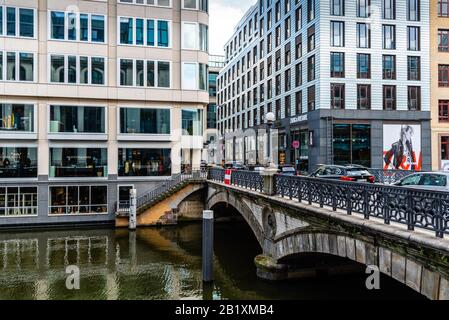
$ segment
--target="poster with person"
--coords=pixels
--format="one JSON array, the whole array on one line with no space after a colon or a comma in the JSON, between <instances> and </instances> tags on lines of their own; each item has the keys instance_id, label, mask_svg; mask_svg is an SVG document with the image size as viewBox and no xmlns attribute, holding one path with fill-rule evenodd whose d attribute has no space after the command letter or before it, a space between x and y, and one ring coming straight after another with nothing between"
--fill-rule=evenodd
<instances>
[{"instance_id":1,"label":"poster with person","mask_svg":"<svg viewBox=\"0 0 449 320\"><path fill-rule=\"evenodd\" d=\"M409 170L420 171L422 167L421 129L421 125L407 124L386 124L383 128L383 161L385 170Z\"/></svg>"}]
</instances>

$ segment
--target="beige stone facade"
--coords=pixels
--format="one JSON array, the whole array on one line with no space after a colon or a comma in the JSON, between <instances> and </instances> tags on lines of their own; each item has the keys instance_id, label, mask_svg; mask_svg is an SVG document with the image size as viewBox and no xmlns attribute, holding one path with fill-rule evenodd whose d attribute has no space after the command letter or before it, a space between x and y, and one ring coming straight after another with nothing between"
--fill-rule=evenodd
<instances>
[{"instance_id":1,"label":"beige stone facade","mask_svg":"<svg viewBox=\"0 0 449 320\"><path fill-rule=\"evenodd\" d=\"M432 120L431 124L432 128L432 170L440 170L444 169L444 159L442 159L442 138L449 137L449 121L440 120L439 109L440 101L449 100L449 87L439 87L439 65L449 65L449 52L444 52L439 50L439 30L449 30L449 18L445 17L439 16L439 0L432 0L430 8L430 46L431 68L431 110Z\"/></svg>"},{"instance_id":2,"label":"beige stone facade","mask_svg":"<svg viewBox=\"0 0 449 320\"><path fill-rule=\"evenodd\" d=\"M34 128L26 132L0 130L0 148L20 147L37 149L37 174L20 180L20 184L36 187L38 191L32 196L38 200L37 208L32 209L33 214L27 216L29 223L42 223L114 220L115 208L120 186L134 187L140 195L168 177L181 171L183 163L195 167L200 165L209 96L205 77L205 86L200 84L201 67L207 68L209 60L207 27L209 20L206 1L196 1L196 8L184 8L184 0L166 0L144 1L155 5L139 4L132 0L6 0L0 3L0 104L34 105ZM107 210L102 212L102 216L89 211L80 218L81 213L66 206L62 211L76 214L52 217L52 185L65 186L101 185L107 187ZM96 148L107 149L107 168L100 174L90 177L80 176L60 177L54 176L51 160L52 148ZM104 132L93 134L81 134L76 130L67 134L53 131L50 106L104 107ZM121 132L120 108L169 109L169 133ZM120 173L119 150L134 150L145 149L158 150L169 150L170 170L159 176L157 165L142 161L137 166L153 166L153 174L126 176ZM16 65L20 65L20 53L25 52L34 54L34 81L12 81L10 73L14 73L6 56L8 52L16 52ZM201 125L195 130L183 130L183 110L202 110ZM22 12L20 8L34 10L34 36L22 37ZM133 19L132 31L128 36L134 39L132 44L125 44L121 40L121 17ZM133 85L121 85L121 58L133 62L133 71L129 73ZM104 41L93 41L94 25L91 16L101 16L104 20ZM94 84L93 65L91 61L95 56L104 59L104 68L101 72L104 84ZM61 32L63 39L55 39L52 12L63 12L65 24ZM160 88L158 70L160 61L169 64L169 85ZM7 12L8 8L15 8L17 26L15 35L8 34ZM195 67L198 84L193 86L183 77L186 64ZM64 70L56 76L51 60L53 56L65 56ZM0 208L0 224L21 224L25 220L14 215L2 220ZM85 85L82 80L81 57L88 57L89 66ZM76 57L76 80L70 82L70 57ZM86 27L89 41L82 41L83 31L81 24L81 15L89 17ZM75 24L76 39L69 39L72 12L76 17ZM138 62L143 61L143 84L139 86ZM0 185L16 186L19 180L12 178L4 180ZM193 35L185 31L186 24L196 26L197 33ZM157 41L168 33L168 45L160 45ZM154 64L153 77L154 84L150 86L150 62ZM150 19L153 24L154 44L150 44ZM166 33L164 27L157 25L162 19L168 26ZM63 83L54 82L52 77L62 77ZM142 43L137 44L139 32L143 32ZM137 20L144 23L141 31L137 27ZM188 38L192 38L194 45L188 46ZM201 27L207 28L201 39ZM14 74L21 78L21 69Z\"/></svg>"}]
</instances>

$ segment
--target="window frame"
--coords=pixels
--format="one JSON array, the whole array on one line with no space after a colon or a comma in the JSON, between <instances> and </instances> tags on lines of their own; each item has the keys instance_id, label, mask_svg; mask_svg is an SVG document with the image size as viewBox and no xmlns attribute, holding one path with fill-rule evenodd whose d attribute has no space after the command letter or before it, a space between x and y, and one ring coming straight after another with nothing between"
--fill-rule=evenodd
<instances>
[{"instance_id":1,"label":"window frame","mask_svg":"<svg viewBox=\"0 0 449 320\"><path fill-rule=\"evenodd\" d=\"M168 60L159 60L141 59L121 57L117 59L117 88L129 88L152 89L159 89L168 90L172 89L173 83L173 62ZM121 60L133 60L133 85L121 85L121 67L120 69ZM169 87L159 87L158 67L159 69L158 63L160 62L170 63L169 64L170 71L169 72L170 82ZM137 86L137 65L136 61L144 61L143 71L144 69L144 86ZM155 85L153 86L147 86L148 80L147 76L148 76L147 67L148 69L148 62L154 62L154 73L155 81L154 79Z\"/></svg>"},{"instance_id":2,"label":"window frame","mask_svg":"<svg viewBox=\"0 0 449 320\"><path fill-rule=\"evenodd\" d=\"M78 55L66 54L52 53L48 53L47 58L47 83L51 85L60 85L83 86L97 86L104 87L108 86L107 79L108 81L108 57L102 56L92 56ZM52 56L64 56L64 82L51 82L52 69L51 60ZM92 84L92 58L100 58L104 60L104 84ZM88 83L81 83L80 80L81 67L80 66L80 57L88 57L88 67L87 71L88 77ZM71 83L68 81L69 77L69 61L68 56L76 57L76 70L77 70L75 83Z\"/></svg>"},{"instance_id":3,"label":"window frame","mask_svg":"<svg viewBox=\"0 0 449 320\"><path fill-rule=\"evenodd\" d=\"M145 47L151 48L168 49L172 49L173 43L173 21L170 19L161 19L146 17L117 16L117 46ZM120 20L123 18L128 19L132 19L133 43L121 43L121 31ZM159 37L158 33L159 27L158 25L159 21L163 21L168 22L168 46L159 46ZM137 44L137 34L136 19L141 19L144 21L143 26L143 44ZM154 45L148 45L148 20L152 20L154 24Z\"/></svg>"},{"instance_id":4,"label":"window frame","mask_svg":"<svg viewBox=\"0 0 449 320\"><path fill-rule=\"evenodd\" d=\"M0 8L2 8L2 27L0 30L2 30L2 33L0 33L0 37L11 38L32 39L36 40L38 37L39 28L38 25L38 16L37 18L38 13L36 8L19 6L3 4L1 3ZM23 36L20 35L20 10L22 9L29 10L33 10L33 37ZM7 8L15 8L15 35L7 35Z\"/></svg>"},{"instance_id":5,"label":"window frame","mask_svg":"<svg viewBox=\"0 0 449 320\"><path fill-rule=\"evenodd\" d=\"M3 72L0 76L0 83L4 82L7 83L37 83L38 81L37 76L38 78L38 64L37 58L38 54L33 52L20 51L10 50L4 50L0 49L0 53L2 53L2 61L1 61ZM25 54L29 54L33 55L33 81L20 80L20 53ZM15 53L15 80L7 80L7 73L8 69L7 66L7 53Z\"/></svg>"}]
</instances>

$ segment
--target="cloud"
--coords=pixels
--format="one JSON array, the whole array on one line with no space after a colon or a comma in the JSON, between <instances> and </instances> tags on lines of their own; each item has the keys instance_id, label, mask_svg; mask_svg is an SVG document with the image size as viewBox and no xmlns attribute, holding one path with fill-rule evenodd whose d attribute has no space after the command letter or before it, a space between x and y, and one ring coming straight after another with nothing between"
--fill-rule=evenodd
<instances>
[{"instance_id":1,"label":"cloud","mask_svg":"<svg viewBox=\"0 0 449 320\"><path fill-rule=\"evenodd\" d=\"M209 14L210 14L209 25L210 49L210 54L224 55L224 45L229 40L233 33L236 25L247 11L256 1L254 0L211 0Z\"/></svg>"}]
</instances>

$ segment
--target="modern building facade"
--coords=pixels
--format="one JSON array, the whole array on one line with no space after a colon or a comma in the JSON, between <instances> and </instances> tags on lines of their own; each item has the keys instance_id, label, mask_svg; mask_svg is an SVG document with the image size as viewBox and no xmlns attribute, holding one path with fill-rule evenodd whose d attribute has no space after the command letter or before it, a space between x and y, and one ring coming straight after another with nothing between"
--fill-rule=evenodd
<instances>
[{"instance_id":1,"label":"modern building facade","mask_svg":"<svg viewBox=\"0 0 449 320\"><path fill-rule=\"evenodd\" d=\"M432 0L430 8L430 44L431 66L431 101L432 123L432 166L433 170L449 170L449 72L449 3L444 0Z\"/></svg>"},{"instance_id":2,"label":"modern building facade","mask_svg":"<svg viewBox=\"0 0 449 320\"><path fill-rule=\"evenodd\" d=\"M235 33L225 46L227 64L220 73L218 82L219 90L219 132L227 140L226 159L248 161L248 149L265 147L259 136L249 146L245 143L237 148L230 143L238 130L266 128L265 113L272 112L277 116L273 127L278 133L277 146L278 150L277 159L280 164L294 164L302 171L313 171L317 164L358 164L375 168L426 170L431 168L430 124L429 0L260 0L245 15L235 29ZM257 157L251 157L251 161L262 162L265 152L256 151Z\"/></svg>"},{"instance_id":3,"label":"modern building facade","mask_svg":"<svg viewBox=\"0 0 449 320\"><path fill-rule=\"evenodd\" d=\"M181 171L182 165L199 165L203 146L204 116L209 99L207 82L208 66L208 0L76 0L9 0L0 4L0 226L9 225L108 222L115 219L115 203L128 197L130 188L136 188L139 195L173 174Z\"/></svg>"},{"instance_id":4,"label":"modern building facade","mask_svg":"<svg viewBox=\"0 0 449 320\"><path fill-rule=\"evenodd\" d=\"M206 122L206 128L204 136L205 146L202 159L208 164L212 165L221 163L221 159L219 151L217 123L217 80L219 72L224 66L225 62L225 57L223 56L211 55L209 59L209 71L208 75L209 89L209 103L207 107Z\"/></svg>"}]
</instances>

